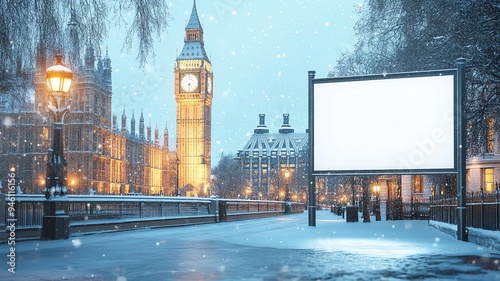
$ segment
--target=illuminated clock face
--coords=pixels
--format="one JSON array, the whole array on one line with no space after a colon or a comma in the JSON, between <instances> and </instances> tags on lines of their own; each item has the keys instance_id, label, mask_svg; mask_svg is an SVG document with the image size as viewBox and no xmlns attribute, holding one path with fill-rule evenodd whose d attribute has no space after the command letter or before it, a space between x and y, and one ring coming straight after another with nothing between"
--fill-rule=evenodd
<instances>
[{"instance_id":1,"label":"illuminated clock face","mask_svg":"<svg viewBox=\"0 0 500 281\"><path fill-rule=\"evenodd\" d=\"M208 93L211 93L212 91L212 81L211 77L208 77L207 82L207 89Z\"/></svg>"},{"instance_id":2,"label":"illuminated clock face","mask_svg":"<svg viewBox=\"0 0 500 281\"><path fill-rule=\"evenodd\" d=\"M193 74L187 74L182 77L181 84L182 89L187 92L192 92L197 89L198 85L198 81L197 77Z\"/></svg>"}]
</instances>

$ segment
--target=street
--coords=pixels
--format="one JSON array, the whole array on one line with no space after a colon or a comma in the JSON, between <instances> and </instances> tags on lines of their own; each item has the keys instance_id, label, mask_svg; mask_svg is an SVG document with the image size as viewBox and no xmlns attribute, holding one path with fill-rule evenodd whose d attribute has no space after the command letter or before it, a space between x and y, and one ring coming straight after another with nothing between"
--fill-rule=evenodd
<instances>
[{"instance_id":1,"label":"street","mask_svg":"<svg viewBox=\"0 0 500 281\"><path fill-rule=\"evenodd\" d=\"M4 261L0 276L2 280L167 280L378 280L500 280L500 252L486 249L475 244L460 241L427 225L427 221L382 221L367 223L347 223L339 216L324 210L317 212L317 227L307 227L307 213L262 219L191 226L103 233L71 237L67 240L47 241L24 241L15 243L16 273L7 272L8 266ZM8 245L1 244L2 253L8 253Z\"/></svg>"}]
</instances>

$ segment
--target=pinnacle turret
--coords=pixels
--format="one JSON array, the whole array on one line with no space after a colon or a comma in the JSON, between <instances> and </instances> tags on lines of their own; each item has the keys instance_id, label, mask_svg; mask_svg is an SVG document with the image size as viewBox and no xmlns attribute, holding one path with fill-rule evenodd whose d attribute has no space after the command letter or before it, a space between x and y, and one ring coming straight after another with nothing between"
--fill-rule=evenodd
<instances>
[{"instance_id":1,"label":"pinnacle turret","mask_svg":"<svg viewBox=\"0 0 500 281\"><path fill-rule=\"evenodd\" d=\"M141 108L141 113L139 121L139 136L140 140L144 140L145 138L145 132L144 121L143 112Z\"/></svg>"}]
</instances>

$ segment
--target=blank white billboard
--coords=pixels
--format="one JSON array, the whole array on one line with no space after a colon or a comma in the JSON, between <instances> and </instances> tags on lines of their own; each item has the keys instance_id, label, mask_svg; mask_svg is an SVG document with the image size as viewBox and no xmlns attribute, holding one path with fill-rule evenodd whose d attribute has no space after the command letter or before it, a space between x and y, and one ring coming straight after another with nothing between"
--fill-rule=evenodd
<instances>
[{"instance_id":1,"label":"blank white billboard","mask_svg":"<svg viewBox=\"0 0 500 281\"><path fill-rule=\"evenodd\" d=\"M314 157L313 168L314 172L330 172L355 171L363 172L379 171L388 173L401 171L448 170L455 170L455 106L454 75L449 73L436 75L412 77L386 77L369 80L363 79L352 81L329 79L313 81L314 92L313 115L313 153Z\"/></svg>"}]
</instances>

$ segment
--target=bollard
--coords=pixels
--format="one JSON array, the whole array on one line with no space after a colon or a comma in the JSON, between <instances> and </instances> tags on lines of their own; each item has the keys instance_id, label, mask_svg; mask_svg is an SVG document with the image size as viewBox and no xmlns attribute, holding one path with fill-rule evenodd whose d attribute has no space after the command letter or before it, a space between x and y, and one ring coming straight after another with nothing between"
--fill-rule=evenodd
<instances>
[{"instance_id":1,"label":"bollard","mask_svg":"<svg viewBox=\"0 0 500 281\"><path fill-rule=\"evenodd\" d=\"M217 199L211 199L210 210L210 214L213 214L215 218L215 222L218 222L219 220L219 200Z\"/></svg>"},{"instance_id":2,"label":"bollard","mask_svg":"<svg viewBox=\"0 0 500 281\"><path fill-rule=\"evenodd\" d=\"M219 221L227 221L227 201L218 201L219 203Z\"/></svg>"},{"instance_id":3,"label":"bollard","mask_svg":"<svg viewBox=\"0 0 500 281\"><path fill-rule=\"evenodd\" d=\"M347 206L346 209L346 222L357 222L359 221L358 214L358 210L359 212L358 206Z\"/></svg>"},{"instance_id":4,"label":"bollard","mask_svg":"<svg viewBox=\"0 0 500 281\"><path fill-rule=\"evenodd\" d=\"M286 201L285 204L285 214L290 214L291 212L291 203L290 201Z\"/></svg>"}]
</instances>

